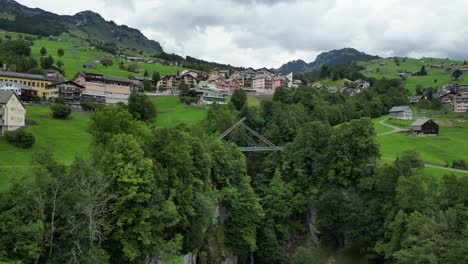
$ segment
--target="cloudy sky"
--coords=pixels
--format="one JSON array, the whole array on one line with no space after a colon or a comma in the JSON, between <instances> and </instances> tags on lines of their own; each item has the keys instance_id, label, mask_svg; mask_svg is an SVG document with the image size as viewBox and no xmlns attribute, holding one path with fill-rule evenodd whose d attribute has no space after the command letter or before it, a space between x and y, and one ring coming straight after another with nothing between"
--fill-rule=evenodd
<instances>
[{"instance_id":1,"label":"cloudy sky","mask_svg":"<svg viewBox=\"0 0 468 264\"><path fill-rule=\"evenodd\" d=\"M439 0L262 0L82 0L73 2L60 0L18 0L19 3L32 7L37 7L60 14L72 15L83 10L90 10L100 13L104 18L139 29L148 37L161 43L165 51L238 66L269 67L277 67L291 60L302 59L311 63L320 52L346 47L352 47L370 54L384 56L407 56L416 57L429 56L459 59L468 58L468 28L466 24L466 12L468 5L467 0L454 0L443 2Z\"/></svg>"}]
</instances>

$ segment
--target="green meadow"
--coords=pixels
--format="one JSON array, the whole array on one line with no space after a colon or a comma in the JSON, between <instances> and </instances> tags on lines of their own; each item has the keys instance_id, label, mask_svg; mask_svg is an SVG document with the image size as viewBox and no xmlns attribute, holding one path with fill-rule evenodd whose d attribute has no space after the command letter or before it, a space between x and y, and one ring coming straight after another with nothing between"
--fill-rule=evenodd
<instances>
[{"instance_id":1,"label":"green meadow","mask_svg":"<svg viewBox=\"0 0 468 264\"><path fill-rule=\"evenodd\" d=\"M437 136L409 136L403 133L382 135L378 135L377 140L381 149L382 159L387 160L393 160L406 150L414 150L419 153L425 162L435 165L444 166L451 163L455 160L468 160L468 119L466 115L453 113L447 114L428 113L424 115L433 119L440 127L440 134ZM405 129L410 129L410 124L415 121L401 120L389 120L385 123ZM373 120L377 133L389 132L384 130L381 124L378 124L378 118Z\"/></svg>"},{"instance_id":2,"label":"green meadow","mask_svg":"<svg viewBox=\"0 0 468 264\"><path fill-rule=\"evenodd\" d=\"M154 120L153 125L158 128L165 127L171 127L181 123L185 123L190 125L194 125L205 118L207 113L207 108L202 108L187 106L178 102L177 96L164 96L162 97L155 97L151 99L156 108L157 112L157 118Z\"/></svg>"},{"instance_id":3,"label":"green meadow","mask_svg":"<svg viewBox=\"0 0 468 264\"><path fill-rule=\"evenodd\" d=\"M383 78L399 78L398 72L403 72L414 73L419 71L424 65L428 74L425 76L409 76L405 81L405 86L412 94L416 94L416 88L418 85L424 88L434 87L435 88L439 88L446 84L452 82L451 78L451 74L446 68L454 68L465 67L462 61L458 61L445 59L429 58L414 59L410 58L406 58L404 61L400 58L400 66L397 65L394 60L388 59L379 59L366 62L358 62L358 65L367 68L362 72L369 77L373 77L378 79ZM463 79L456 82L464 85L468 83L468 78ZM443 69L434 69L430 67L432 65L441 65Z\"/></svg>"},{"instance_id":4,"label":"green meadow","mask_svg":"<svg viewBox=\"0 0 468 264\"><path fill-rule=\"evenodd\" d=\"M41 56L40 51L43 46L47 51L46 56L52 56L54 59L54 65L56 65L57 61L61 61L65 65L61 68L65 73L66 79L71 79L79 72L83 71L112 76L126 78L133 76L143 76L145 70L147 70L150 76L156 71L162 76L174 74L185 69L179 67L163 65L155 63L150 64L146 63L138 63L139 69L137 73L127 71L126 69L129 63L125 60L115 58L110 54L100 51L94 49L84 40L65 34L58 36L63 42L50 41L46 36L36 40L37 36L22 33L6 32L0 30L0 37L4 34L10 35L12 39L23 38L27 36L34 38L33 45L31 48L32 55L39 63ZM107 68L96 61L106 58L112 59L114 65ZM84 68L83 65L87 62L91 62L95 64L97 68L95 69ZM60 57L57 54L58 49L64 49L64 56ZM129 52L130 56L146 57L148 54L141 55ZM119 68L120 61L124 63L124 69ZM151 58L151 60L157 61L157 59Z\"/></svg>"},{"instance_id":5,"label":"green meadow","mask_svg":"<svg viewBox=\"0 0 468 264\"><path fill-rule=\"evenodd\" d=\"M0 136L0 192L5 191L8 187L12 177L31 174L31 162L33 153L41 149L46 149L51 150L56 157L58 161L64 164L70 164L76 156L85 158L89 155L92 138L90 134L86 132L90 114L86 113L77 113L73 112L69 118L65 120L61 120L52 118L50 108L37 106L27 106L27 120L35 123L25 128L35 136L36 142L33 148L26 150L15 147L6 142L4 138ZM200 121L206 117L207 110L204 108L197 108L186 106L178 102L176 97L172 96L151 98L159 114L152 124L157 128L174 126L181 123L185 123L192 125Z\"/></svg>"},{"instance_id":6,"label":"green meadow","mask_svg":"<svg viewBox=\"0 0 468 264\"><path fill-rule=\"evenodd\" d=\"M41 149L47 149L52 150L58 161L67 164L71 163L76 155L86 157L90 146L91 139L91 135L86 132L89 117L86 115L74 113L66 120L53 119L51 116L51 111L48 107L31 106L27 106L27 119L36 123L27 127L27 131L34 134L36 141L35 145L30 149L26 150L15 147L6 142L4 138L0 137L0 176L0 191L4 191L8 187L11 177L29 174L31 170L31 164L32 154Z\"/></svg>"}]
</instances>

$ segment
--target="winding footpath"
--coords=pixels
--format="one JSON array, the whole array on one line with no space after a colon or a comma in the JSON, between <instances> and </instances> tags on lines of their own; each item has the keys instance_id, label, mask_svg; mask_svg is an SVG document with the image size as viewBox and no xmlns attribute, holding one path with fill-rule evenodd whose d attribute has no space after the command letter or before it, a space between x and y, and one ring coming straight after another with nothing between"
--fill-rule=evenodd
<instances>
[{"instance_id":1,"label":"winding footpath","mask_svg":"<svg viewBox=\"0 0 468 264\"><path fill-rule=\"evenodd\" d=\"M384 122L388 119L383 119L385 120L380 120L379 122L381 125L386 126L393 129L393 131L377 134L380 135L385 135L397 133L408 131L409 130L404 129L391 125L390 125Z\"/></svg>"},{"instance_id":2,"label":"winding footpath","mask_svg":"<svg viewBox=\"0 0 468 264\"><path fill-rule=\"evenodd\" d=\"M386 126L393 129L393 131L391 131L383 133L379 133L378 136L383 135L393 134L407 131L409 130L403 129L386 123L384 122L388 119L383 119L385 120L380 120L379 123L384 126ZM457 169L440 166L428 164L426 162L425 166L428 167L446 170L449 171L463 173L468 174L468 171L464 170Z\"/></svg>"}]
</instances>

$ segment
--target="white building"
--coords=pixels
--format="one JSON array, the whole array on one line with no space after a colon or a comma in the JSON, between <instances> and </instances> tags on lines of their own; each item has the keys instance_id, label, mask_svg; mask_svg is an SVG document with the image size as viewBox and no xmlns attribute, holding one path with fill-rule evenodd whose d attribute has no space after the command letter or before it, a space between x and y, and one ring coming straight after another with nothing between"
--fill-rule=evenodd
<instances>
[{"instance_id":1,"label":"white building","mask_svg":"<svg viewBox=\"0 0 468 264\"><path fill-rule=\"evenodd\" d=\"M22 90L27 90L32 89L27 86L23 84L18 82L8 81L4 81L0 82L0 91L10 91L15 92L19 97L21 94Z\"/></svg>"},{"instance_id":2,"label":"white building","mask_svg":"<svg viewBox=\"0 0 468 264\"><path fill-rule=\"evenodd\" d=\"M390 109L389 113L391 117L392 118L397 119L408 120L412 120L413 118L413 113L412 109L408 106L395 106Z\"/></svg>"},{"instance_id":3,"label":"white building","mask_svg":"<svg viewBox=\"0 0 468 264\"><path fill-rule=\"evenodd\" d=\"M11 91L0 91L0 135L2 135L7 131L13 131L25 126L25 120L26 110L16 93Z\"/></svg>"}]
</instances>

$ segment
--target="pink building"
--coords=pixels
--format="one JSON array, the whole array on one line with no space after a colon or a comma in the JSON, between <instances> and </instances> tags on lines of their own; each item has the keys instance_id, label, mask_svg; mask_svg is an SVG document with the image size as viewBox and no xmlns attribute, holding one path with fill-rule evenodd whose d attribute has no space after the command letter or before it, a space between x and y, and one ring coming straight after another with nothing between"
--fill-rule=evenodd
<instances>
[{"instance_id":1,"label":"pink building","mask_svg":"<svg viewBox=\"0 0 468 264\"><path fill-rule=\"evenodd\" d=\"M234 79L231 79L227 80L227 83L229 95L232 95L234 91L241 88L241 84L238 80Z\"/></svg>"},{"instance_id":2,"label":"pink building","mask_svg":"<svg viewBox=\"0 0 468 264\"><path fill-rule=\"evenodd\" d=\"M252 79L252 88L256 90L272 90L273 88L273 76L269 74L264 74L266 75L259 75Z\"/></svg>"},{"instance_id":3,"label":"pink building","mask_svg":"<svg viewBox=\"0 0 468 264\"><path fill-rule=\"evenodd\" d=\"M212 84L216 85L216 86L218 90L226 90L227 86L227 82L226 81L223 77L219 76L217 77L210 77L207 81L208 83L212 83Z\"/></svg>"},{"instance_id":4,"label":"pink building","mask_svg":"<svg viewBox=\"0 0 468 264\"><path fill-rule=\"evenodd\" d=\"M124 79L120 78L104 76L99 74L85 73L81 72L76 75L72 81L86 88L85 89L84 92L98 96L105 96L105 104L115 104L120 102L127 103L130 95L134 90L138 90L139 86L139 82L135 80Z\"/></svg>"},{"instance_id":5,"label":"pink building","mask_svg":"<svg viewBox=\"0 0 468 264\"><path fill-rule=\"evenodd\" d=\"M279 87L281 87L288 88L288 84L289 80L284 76L276 76L278 77L274 77L273 80L272 89L274 90Z\"/></svg>"}]
</instances>

